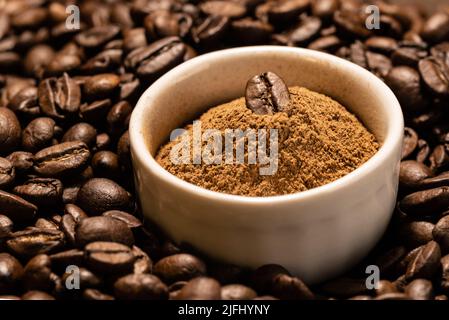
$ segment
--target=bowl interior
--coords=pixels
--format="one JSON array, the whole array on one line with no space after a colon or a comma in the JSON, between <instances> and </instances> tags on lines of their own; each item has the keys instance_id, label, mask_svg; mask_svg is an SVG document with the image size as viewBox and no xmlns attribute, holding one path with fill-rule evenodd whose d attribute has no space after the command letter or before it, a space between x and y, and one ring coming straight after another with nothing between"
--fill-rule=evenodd
<instances>
[{"instance_id":1,"label":"bowl interior","mask_svg":"<svg viewBox=\"0 0 449 320\"><path fill-rule=\"evenodd\" d=\"M166 142L173 129L181 128L188 122L196 118L209 108L236 98L243 96L247 80L258 73L272 71L280 75L289 86L298 85L327 95L337 100L354 113L375 136L381 144L385 141L393 124L402 122L394 117L403 116L392 111L391 100L394 95L376 77L360 67L346 61L327 54L303 49L262 46L227 50L209 54L194 59L172 70L150 87L137 104L145 106L145 112L139 112L140 130L153 157L161 144Z\"/></svg>"}]
</instances>

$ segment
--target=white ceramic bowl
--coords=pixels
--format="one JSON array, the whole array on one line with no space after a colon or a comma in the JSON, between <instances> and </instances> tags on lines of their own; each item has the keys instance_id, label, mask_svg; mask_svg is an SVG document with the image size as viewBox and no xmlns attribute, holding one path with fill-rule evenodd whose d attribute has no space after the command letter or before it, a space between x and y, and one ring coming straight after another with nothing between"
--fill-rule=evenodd
<instances>
[{"instance_id":1,"label":"white ceramic bowl","mask_svg":"<svg viewBox=\"0 0 449 320\"><path fill-rule=\"evenodd\" d=\"M130 124L130 138L137 190L144 215L160 227L177 242L187 242L211 257L233 264L254 268L266 263L278 263L311 284L339 274L359 261L369 252L384 233L394 208L397 191L400 158L404 125L400 105L391 90L379 79L361 67L331 55L305 49L269 46L230 49L207 54L186 62L167 73L144 92L133 113ZM355 171L332 183L301 193L272 197L244 197L213 192L188 183L165 171L153 158L158 147L168 139L172 130L194 119L208 108L244 95L245 86L248 78L265 71L272 71L280 75L288 85L299 85L333 97L358 116L382 144L380 150L368 161Z\"/></svg>"}]
</instances>

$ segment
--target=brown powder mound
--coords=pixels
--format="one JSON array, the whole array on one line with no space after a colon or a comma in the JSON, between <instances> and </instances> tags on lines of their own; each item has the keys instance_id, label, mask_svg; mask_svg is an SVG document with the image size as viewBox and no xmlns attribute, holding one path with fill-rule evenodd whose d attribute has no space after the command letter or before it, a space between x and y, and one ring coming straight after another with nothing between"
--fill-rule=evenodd
<instances>
[{"instance_id":1,"label":"brown powder mound","mask_svg":"<svg viewBox=\"0 0 449 320\"><path fill-rule=\"evenodd\" d=\"M278 129L278 149L279 159L277 172L273 175L259 175L259 164L225 164L224 159L222 164L173 164L170 158L170 149L179 142L179 138L162 146L157 155L156 159L161 166L171 173L188 182L210 190L237 195L252 196L271 196L289 194L307 190L329 183L353 171L374 155L379 147L374 136L365 128L357 118L336 101L324 95L299 87L290 87L292 109L289 115L285 113L277 113L273 115L256 115L245 106L245 99L241 98L210 109L200 117L202 130L217 129L222 132L226 129ZM185 128L192 138L192 124Z\"/></svg>"}]
</instances>

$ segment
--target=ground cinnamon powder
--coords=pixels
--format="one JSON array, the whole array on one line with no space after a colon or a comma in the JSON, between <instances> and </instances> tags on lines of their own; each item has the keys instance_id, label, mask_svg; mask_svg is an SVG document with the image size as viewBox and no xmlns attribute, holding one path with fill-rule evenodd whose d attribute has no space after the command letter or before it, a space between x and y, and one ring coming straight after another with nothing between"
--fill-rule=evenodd
<instances>
[{"instance_id":1,"label":"ground cinnamon powder","mask_svg":"<svg viewBox=\"0 0 449 320\"><path fill-rule=\"evenodd\" d=\"M174 164L170 158L170 150L176 144L177 140L169 142L161 147L156 158L159 164L171 173L188 182L210 190L237 195L252 196L271 196L295 193L321 186L344 176L357 168L375 154L379 147L374 136L369 132L357 118L336 101L326 96L301 87L289 87L292 107L288 114L281 112L270 115L256 115L246 107L244 97L210 109L200 117L202 130L217 129L223 132L227 129L278 129L278 150L279 158L277 172L273 175L260 175L258 164L220 164ZM188 125L185 129L192 133L192 125Z\"/></svg>"}]
</instances>

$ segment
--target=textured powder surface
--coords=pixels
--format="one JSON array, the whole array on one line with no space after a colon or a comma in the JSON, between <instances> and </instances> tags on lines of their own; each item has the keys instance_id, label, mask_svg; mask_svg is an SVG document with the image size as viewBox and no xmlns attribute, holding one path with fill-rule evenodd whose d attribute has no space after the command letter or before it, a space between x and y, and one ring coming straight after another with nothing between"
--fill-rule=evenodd
<instances>
[{"instance_id":1,"label":"textured powder surface","mask_svg":"<svg viewBox=\"0 0 449 320\"><path fill-rule=\"evenodd\" d=\"M225 164L223 159L223 164L173 164L170 158L170 149L179 142L179 138L162 146L159 151L156 158L159 164L171 173L188 182L210 190L237 195L252 196L271 196L289 194L303 191L329 183L351 172L364 163L376 153L379 147L374 136L367 130L357 118L336 101L326 96L301 87L289 87L291 98L291 111L288 115L280 112L272 115L256 115L245 106L245 99L241 98L210 109L200 117L202 130L209 129L217 129L223 132L227 129L278 129L278 147L279 159L277 173L265 176L259 174L259 164ZM192 138L192 124L186 127Z\"/></svg>"}]
</instances>

